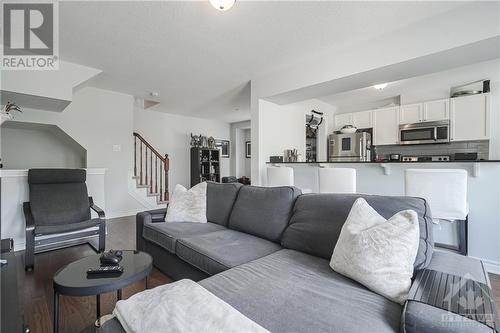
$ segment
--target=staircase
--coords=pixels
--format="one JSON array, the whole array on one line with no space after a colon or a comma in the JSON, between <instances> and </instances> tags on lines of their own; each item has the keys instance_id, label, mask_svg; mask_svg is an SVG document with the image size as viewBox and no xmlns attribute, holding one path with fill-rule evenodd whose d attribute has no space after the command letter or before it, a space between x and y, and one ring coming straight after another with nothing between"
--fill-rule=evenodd
<instances>
[{"instance_id":1,"label":"staircase","mask_svg":"<svg viewBox=\"0 0 500 333\"><path fill-rule=\"evenodd\" d=\"M135 185L137 189L144 189L145 195L149 198L155 199L156 206L163 206L168 203L169 198L168 185L168 181L169 161L168 154L162 155L154 148L139 134L134 131L134 173L132 177L135 181ZM146 202L149 200L144 200L142 201Z\"/></svg>"}]
</instances>

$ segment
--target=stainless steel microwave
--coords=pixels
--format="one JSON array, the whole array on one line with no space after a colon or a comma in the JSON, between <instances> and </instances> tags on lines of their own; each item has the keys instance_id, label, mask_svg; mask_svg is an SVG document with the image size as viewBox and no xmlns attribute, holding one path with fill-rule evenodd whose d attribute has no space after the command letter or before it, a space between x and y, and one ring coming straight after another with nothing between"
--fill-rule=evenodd
<instances>
[{"instance_id":1,"label":"stainless steel microwave","mask_svg":"<svg viewBox=\"0 0 500 333\"><path fill-rule=\"evenodd\" d=\"M407 144L422 144L445 143L450 142L450 124L448 120L443 121L423 122L411 124L400 125L399 130L399 134L400 144L404 145Z\"/></svg>"}]
</instances>

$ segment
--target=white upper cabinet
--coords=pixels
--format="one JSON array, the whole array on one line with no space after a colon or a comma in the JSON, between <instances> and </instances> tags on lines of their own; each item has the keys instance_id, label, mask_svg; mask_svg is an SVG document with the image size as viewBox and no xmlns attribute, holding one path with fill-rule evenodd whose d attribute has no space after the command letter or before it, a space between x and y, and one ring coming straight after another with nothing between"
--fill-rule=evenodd
<instances>
[{"instance_id":1,"label":"white upper cabinet","mask_svg":"<svg viewBox=\"0 0 500 333\"><path fill-rule=\"evenodd\" d=\"M418 103L414 104L402 105L400 108L400 124L404 124L417 123L422 121L423 117L423 103Z\"/></svg>"},{"instance_id":2,"label":"white upper cabinet","mask_svg":"<svg viewBox=\"0 0 500 333\"><path fill-rule=\"evenodd\" d=\"M400 124L406 124L422 122L448 120L449 118L449 99L441 99L443 100L438 100L421 103L410 104L406 105L402 105L400 111Z\"/></svg>"},{"instance_id":3,"label":"white upper cabinet","mask_svg":"<svg viewBox=\"0 0 500 333\"><path fill-rule=\"evenodd\" d=\"M391 145L398 144L399 140L399 117L400 107L392 107L390 108L374 110L373 113L373 145Z\"/></svg>"},{"instance_id":4,"label":"white upper cabinet","mask_svg":"<svg viewBox=\"0 0 500 333\"><path fill-rule=\"evenodd\" d=\"M352 113L345 113L343 114L335 115L335 131L336 131L340 130L343 126L348 125L353 125L353 118Z\"/></svg>"},{"instance_id":5,"label":"white upper cabinet","mask_svg":"<svg viewBox=\"0 0 500 333\"><path fill-rule=\"evenodd\" d=\"M489 124L490 94L479 94L475 95L453 98L451 100L450 109L451 135L450 140L455 141L482 140L489 140Z\"/></svg>"},{"instance_id":6,"label":"white upper cabinet","mask_svg":"<svg viewBox=\"0 0 500 333\"><path fill-rule=\"evenodd\" d=\"M432 121L449 120L449 99L443 99L439 100L431 101L423 103L423 121Z\"/></svg>"},{"instance_id":7,"label":"white upper cabinet","mask_svg":"<svg viewBox=\"0 0 500 333\"><path fill-rule=\"evenodd\" d=\"M354 112L352 115L352 119L353 125L359 129L373 128L372 115L372 111L363 111L361 112Z\"/></svg>"}]
</instances>

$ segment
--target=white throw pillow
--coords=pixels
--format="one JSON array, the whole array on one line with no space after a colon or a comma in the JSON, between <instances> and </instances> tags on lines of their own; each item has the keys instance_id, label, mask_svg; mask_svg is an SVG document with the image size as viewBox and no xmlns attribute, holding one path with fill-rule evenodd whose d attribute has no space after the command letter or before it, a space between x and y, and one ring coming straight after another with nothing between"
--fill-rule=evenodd
<instances>
[{"instance_id":1,"label":"white throw pillow","mask_svg":"<svg viewBox=\"0 0 500 333\"><path fill-rule=\"evenodd\" d=\"M355 202L342 229L331 259L330 265L335 271L356 281L373 291L395 302L402 304L406 301L411 284L411 280L413 273L413 266L417 253L419 241L419 226L417 214L412 209L399 212L387 220L376 212L363 198L359 198Z\"/></svg>"},{"instance_id":2,"label":"white throw pillow","mask_svg":"<svg viewBox=\"0 0 500 333\"><path fill-rule=\"evenodd\" d=\"M196 185L189 190L187 190L184 186L177 184L169 202L165 219L166 222L192 222L205 223L207 222L206 213L206 199L207 183L203 182Z\"/></svg>"}]
</instances>

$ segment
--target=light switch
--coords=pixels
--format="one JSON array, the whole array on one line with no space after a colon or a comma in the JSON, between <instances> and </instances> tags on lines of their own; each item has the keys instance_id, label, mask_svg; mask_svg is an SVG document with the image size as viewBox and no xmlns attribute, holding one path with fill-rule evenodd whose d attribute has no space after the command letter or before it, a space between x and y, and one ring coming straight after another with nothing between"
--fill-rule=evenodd
<instances>
[{"instance_id":1,"label":"light switch","mask_svg":"<svg viewBox=\"0 0 500 333\"><path fill-rule=\"evenodd\" d=\"M118 145L113 145L113 152L120 152L121 150L121 145L117 144Z\"/></svg>"}]
</instances>

